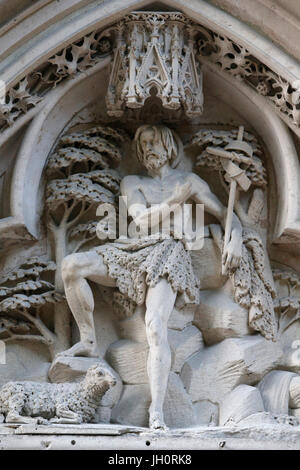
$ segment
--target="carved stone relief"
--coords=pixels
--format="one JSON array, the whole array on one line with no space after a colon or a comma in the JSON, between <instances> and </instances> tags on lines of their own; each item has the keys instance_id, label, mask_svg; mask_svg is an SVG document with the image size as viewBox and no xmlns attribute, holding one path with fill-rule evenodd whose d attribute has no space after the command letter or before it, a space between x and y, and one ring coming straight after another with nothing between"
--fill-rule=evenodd
<instances>
[{"instance_id":1,"label":"carved stone relief","mask_svg":"<svg viewBox=\"0 0 300 470\"><path fill-rule=\"evenodd\" d=\"M90 103L59 130L46 162L41 183L43 254L39 240L32 242L40 255L8 253L0 284L0 340L6 345L38 346L47 358L46 371L42 378L15 376L0 383L0 420L3 426L31 424L53 427L57 424L78 425L85 423L142 427L164 435L174 428L273 426L286 430L300 426L300 360L299 356L300 312L300 275L296 270L273 261L270 252L273 217L271 200L275 185L269 148L247 118L240 122L237 112L222 122L225 112L214 122L203 116L202 66L209 63L251 87L270 101L298 127L299 97L297 84L290 84L233 41L195 23L178 12L145 12L131 13L109 28L91 33L58 53L8 92L1 116L3 127L10 126L45 96L48 90L83 72L111 53L111 65L101 98L103 120L93 113ZM201 204L204 212L199 226L196 211ZM214 101L221 110L225 103Z\"/></svg>"}]
</instances>

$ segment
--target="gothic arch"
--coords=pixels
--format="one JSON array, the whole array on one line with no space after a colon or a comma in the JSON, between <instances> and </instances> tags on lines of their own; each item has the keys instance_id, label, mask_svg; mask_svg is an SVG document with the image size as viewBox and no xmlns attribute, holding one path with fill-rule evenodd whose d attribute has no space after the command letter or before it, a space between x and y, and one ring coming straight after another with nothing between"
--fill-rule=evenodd
<instances>
[{"instance_id":1,"label":"gothic arch","mask_svg":"<svg viewBox=\"0 0 300 470\"><path fill-rule=\"evenodd\" d=\"M30 73L39 70L55 54L65 50L71 44L95 31L100 30L119 20L131 10L145 9L151 5L151 1L129 1L125 7L120 7L120 2L113 0L109 2L92 2L83 7L81 2L73 2L71 9L64 11L64 16L58 17L54 26L51 22L49 14L45 16L46 10L41 9L33 12L32 19L36 18L40 33L21 38L26 19L4 33L11 42L0 63L0 71L9 92L14 93L22 87L27 92L25 81ZM26 110L10 122L11 126L4 129L0 140L0 144L4 142L20 128L32 120L19 152L12 182L11 197L11 216L0 221L0 230L7 233L8 228L14 232L28 233L35 237L38 235L37 221L39 184L45 160L51 147L59 132L57 127L48 140L48 144L43 147L41 134L46 122L48 126L55 107L67 102L72 93L86 81L93 80L99 70L109 62L110 56L104 54L103 58L93 67L81 72L76 69L70 74L68 79L59 84L52 90L48 89L36 100L32 100ZM260 129L260 133L269 148L275 170L278 187L283 188L278 194L278 208L273 238L288 240L299 235L299 216L296 209L299 191L298 171L299 163L293 142L284 121L295 133L300 134L296 113L292 116L284 112L255 87L251 87L245 80L237 80L233 74L213 61L204 60L204 67L218 86L232 90L234 98L233 106L247 107ZM245 48L258 62L263 64L289 86L289 100L297 100L297 89L291 86L300 75L299 67L294 60L265 38L257 34L248 26L224 12L202 0L189 2L188 6L180 0L164 0L161 4L174 10L178 9L206 28L228 38L232 44L237 44ZM27 175L34 169L35 173L34 185L27 185ZM59 8L66 9L68 1L63 3ZM22 62L19 58L22 53Z\"/></svg>"}]
</instances>

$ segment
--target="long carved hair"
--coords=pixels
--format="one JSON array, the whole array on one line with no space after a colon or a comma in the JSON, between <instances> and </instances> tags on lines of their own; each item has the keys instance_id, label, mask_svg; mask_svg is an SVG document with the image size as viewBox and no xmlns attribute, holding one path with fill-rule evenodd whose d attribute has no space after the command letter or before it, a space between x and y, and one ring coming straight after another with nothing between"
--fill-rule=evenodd
<instances>
[{"instance_id":1,"label":"long carved hair","mask_svg":"<svg viewBox=\"0 0 300 470\"><path fill-rule=\"evenodd\" d=\"M180 159L180 148L182 145L180 140L178 136L172 131L168 127L161 125L152 125L148 124L139 127L135 134L134 141L136 150L136 154L139 161L143 164L143 149L141 145L140 138L143 132L147 130L153 130L155 134L155 138L160 138L167 152L168 158L170 162L172 168L176 168L178 166Z\"/></svg>"}]
</instances>

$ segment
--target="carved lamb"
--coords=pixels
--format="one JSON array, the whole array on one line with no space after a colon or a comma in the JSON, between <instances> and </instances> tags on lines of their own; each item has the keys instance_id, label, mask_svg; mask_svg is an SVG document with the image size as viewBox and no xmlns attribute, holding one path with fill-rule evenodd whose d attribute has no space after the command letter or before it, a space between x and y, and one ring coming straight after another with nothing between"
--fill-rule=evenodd
<instances>
[{"instance_id":1,"label":"carved lamb","mask_svg":"<svg viewBox=\"0 0 300 470\"><path fill-rule=\"evenodd\" d=\"M95 422L96 413L102 397L109 388L116 385L116 380L109 371L102 366L95 365L89 368L84 379L79 383L64 383L60 384L29 382L10 382L3 386L0 391L0 417L6 416L6 423L20 423L47 424L51 423L72 424L90 423Z\"/></svg>"}]
</instances>

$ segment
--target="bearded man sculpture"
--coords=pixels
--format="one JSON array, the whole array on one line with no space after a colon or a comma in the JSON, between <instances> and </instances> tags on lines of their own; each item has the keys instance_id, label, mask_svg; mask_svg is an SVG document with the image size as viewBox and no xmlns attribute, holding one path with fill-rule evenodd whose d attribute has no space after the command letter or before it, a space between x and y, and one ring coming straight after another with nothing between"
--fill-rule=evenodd
<instances>
[{"instance_id":1,"label":"bearded man sculpture","mask_svg":"<svg viewBox=\"0 0 300 470\"><path fill-rule=\"evenodd\" d=\"M149 236L146 230L148 226L148 217L155 215L162 219L174 209L189 200L199 204L204 204L205 210L217 218L224 228L227 210L212 192L206 182L194 173L179 169L179 140L171 130L164 126L146 126L141 127L136 131L135 140L137 156L148 171L149 176L125 176L121 183L121 195L127 197L128 213L140 230L139 236L114 241L98 247L92 251L69 255L64 259L62 270L67 300L79 328L81 341L63 353L63 355L97 357L98 353L93 316L94 304L93 295L87 280L92 281L104 286L113 286L139 305L146 303L145 322L146 332L149 345L148 372L152 403L149 409L149 424L152 429L166 429L163 413L163 406L171 364L171 355L167 337L167 325L177 297L181 295L185 303L199 303L199 282L193 271L190 254L183 240L165 236L161 233ZM230 240L223 254L223 261L228 268L234 269L239 265L242 245L242 227L234 213ZM164 211L167 206L170 211Z\"/></svg>"}]
</instances>

